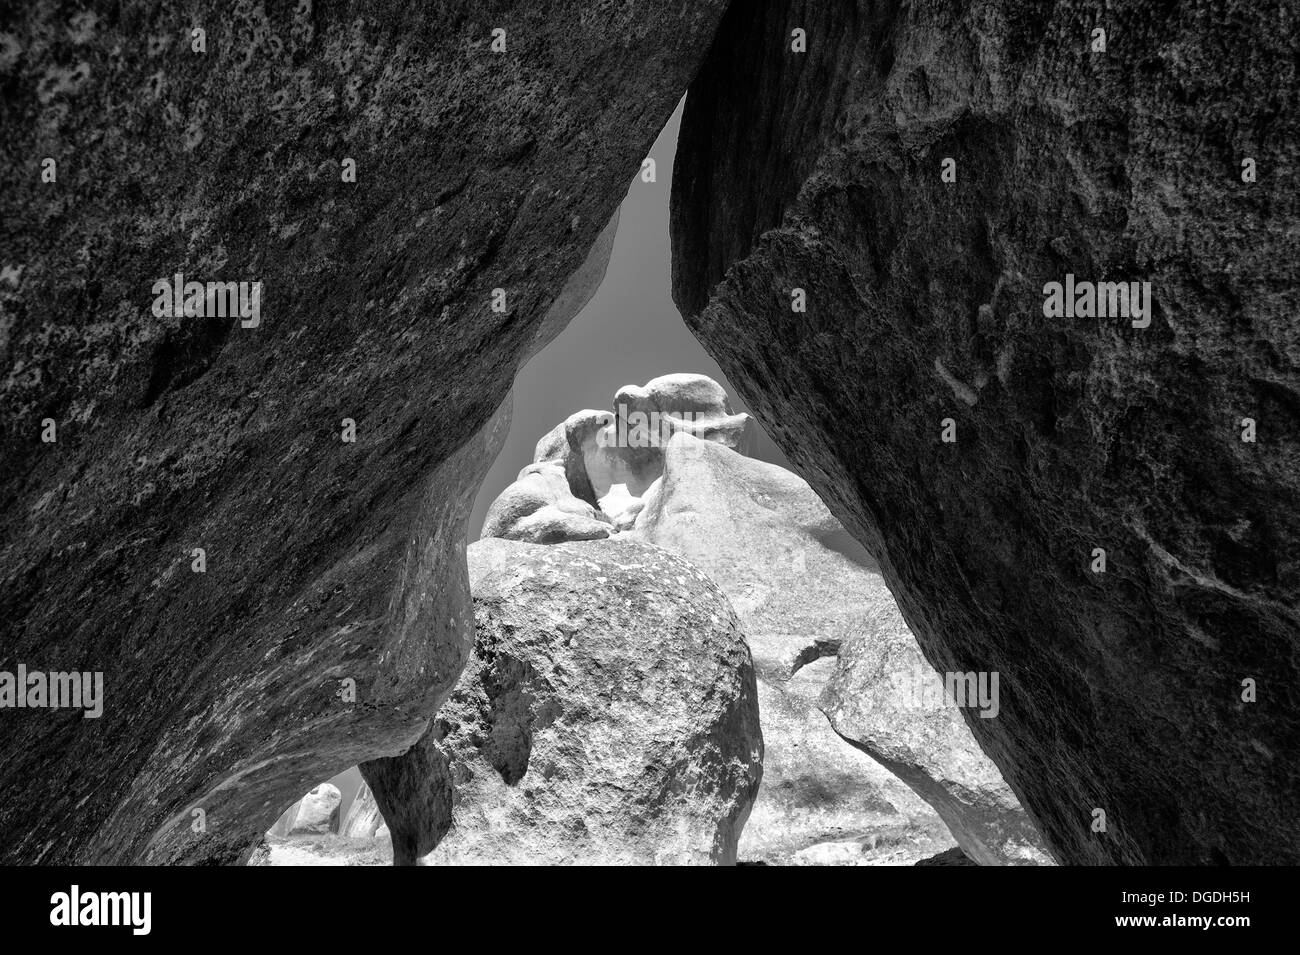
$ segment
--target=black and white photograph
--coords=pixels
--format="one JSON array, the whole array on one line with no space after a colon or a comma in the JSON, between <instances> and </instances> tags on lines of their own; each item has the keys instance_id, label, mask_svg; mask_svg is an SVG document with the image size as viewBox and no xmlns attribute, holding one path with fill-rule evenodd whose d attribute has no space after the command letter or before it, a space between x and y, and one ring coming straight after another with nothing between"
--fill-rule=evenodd
<instances>
[{"instance_id":1,"label":"black and white photograph","mask_svg":"<svg viewBox=\"0 0 1300 955\"><path fill-rule=\"evenodd\" d=\"M0 918L8 931L93 945L243 941L262 910L270 940L340 944L363 907L500 920L508 894L555 915L617 897L644 924L722 915L733 930L764 933L765 911L839 898L881 932L990 919L1001 939L1158 939L1251 945L1289 920L1280 894L1300 860L1300 3L1274 0L0 0ZM815 872L658 876L661 867L835 869ZM340 867L451 869L440 873L339 873Z\"/></svg>"}]
</instances>

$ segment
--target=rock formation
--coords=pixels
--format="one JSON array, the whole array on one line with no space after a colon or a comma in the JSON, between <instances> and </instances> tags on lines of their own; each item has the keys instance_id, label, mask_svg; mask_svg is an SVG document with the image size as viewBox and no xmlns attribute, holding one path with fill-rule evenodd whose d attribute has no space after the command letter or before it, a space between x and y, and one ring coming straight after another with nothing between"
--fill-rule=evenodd
<instances>
[{"instance_id":1,"label":"rock formation","mask_svg":"<svg viewBox=\"0 0 1300 955\"><path fill-rule=\"evenodd\" d=\"M573 414L537 442L533 463L522 469L516 481L494 501L487 514L481 536L549 544L569 540L598 539L632 527L650 488L663 472L664 449L674 434L685 433L744 452L752 441L752 422L748 415L732 413L722 386L702 374L672 374L653 379L644 386L627 385L616 393L613 412L588 410Z\"/></svg>"},{"instance_id":2,"label":"rock formation","mask_svg":"<svg viewBox=\"0 0 1300 955\"><path fill-rule=\"evenodd\" d=\"M818 706L820 693L833 671L839 643L860 630L863 620L898 613L866 550L845 532L802 479L778 466L738 454L724 446L685 435L672 439L664 450L663 478L652 487L632 535L676 553L701 570L729 596L754 658L765 747L763 785L741 840L741 858L774 864L867 861L880 839L857 842L856 837L905 832L926 844L947 835L932 810L895 775L834 734ZM808 852L813 846L839 840L845 846Z\"/></svg>"},{"instance_id":3,"label":"rock formation","mask_svg":"<svg viewBox=\"0 0 1300 955\"><path fill-rule=\"evenodd\" d=\"M901 677L940 678L924 661L870 555L840 525L804 480L782 468L737 453L750 426L745 416L731 415L721 386L702 375L671 375L619 390L613 414L588 410L572 416L539 442L537 458L550 458L552 497L589 509L577 496L589 488L605 512L602 536L649 541L686 559L720 587L737 611L754 658L766 745L765 783L743 836L742 857L779 864L869 863L882 844L932 852L939 821L917 795L932 805L967 854L983 864L1048 863L1031 823L953 709L923 710L893 698ZM482 541L511 529L493 516L509 512L532 480L531 474L506 490L490 510ZM859 692L861 708L838 702L837 737L818 704L833 673L846 699ZM890 666L836 666L841 643L870 642L877 634L884 643L854 650L854 658L873 651ZM656 424L651 440L635 432L661 417L679 419L693 407L703 411L694 428ZM500 549L482 551L477 563L503 562L509 553ZM442 751L417 758L443 760ZM446 772L444 767L429 765L423 772ZM854 747L875 757L867 762Z\"/></svg>"},{"instance_id":4,"label":"rock formation","mask_svg":"<svg viewBox=\"0 0 1300 955\"><path fill-rule=\"evenodd\" d=\"M461 683L421 741L406 755L364 763L361 769L391 829L395 864L410 864L425 855L428 863L525 864L733 864L742 827L758 790L763 750L752 661L726 597L699 571L663 550L634 542L586 541L546 547L491 538L469 547L478 639Z\"/></svg>"},{"instance_id":5,"label":"rock formation","mask_svg":"<svg viewBox=\"0 0 1300 955\"><path fill-rule=\"evenodd\" d=\"M492 454L493 424L519 362L560 330L600 277L617 203L696 70L726 4L721 0L676 4L556 2L442 3L436 9L388 0L352 6L237 3L198 11L134 1L79 13L51 0L35 0L6 17L0 48L4 247L0 278L0 486L5 532L0 551L0 668L104 673L104 716L84 721L79 711L6 711L0 753L0 862L233 862L246 853L291 800L315 782L364 759L409 748L457 679L472 639L462 547L464 514ZM174 282L244 283L191 297L196 315L160 297ZM198 807L210 822L200 834L189 825ZM503 52L492 50L494 28L505 30Z\"/></svg>"},{"instance_id":6,"label":"rock formation","mask_svg":"<svg viewBox=\"0 0 1300 955\"><path fill-rule=\"evenodd\" d=\"M929 666L898 611L892 605L887 612L862 616L853 634L845 637L837 653L834 674L823 690L822 705L836 732L891 770L936 809L966 856L980 865L1052 864L1039 835L993 763L982 752L964 722L961 710L947 693L946 680ZM1000 679L995 693L987 693L989 718L1000 718ZM966 705L979 710L977 693L967 700L964 681L960 685ZM981 688L993 689L987 681Z\"/></svg>"},{"instance_id":7,"label":"rock formation","mask_svg":"<svg viewBox=\"0 0 1300 955\"><path fill-rule=\"evenodd\" d=\"M1294 109L1300 41L1294 5L1277 0L1163 4L976 0L972 3L763 0L732 5L685 106L673 185L674 296L691 327L800 473L877 558L911 628L936 671L999 672L1003 702L997 719L965 719L1063 863L1299 863L1300 719L1296 641L1300 626L1300 244L1300 110ZM1139 315L1108 291L1106 317L1058 317L1048 295L1073 282L1137 282ZM805 31L806 52L794 51L793 30ZM1140 309L1142 283L1150 282L1150 311Z\"/></svg>"},{"instance_id":8,"label":"rock formation","mask_svg":"<svg viewBox=\"0 0 1300 955\"><path fill-rule=\"evenodd\" d=\"M871 556L841 526L803 480L780 467L737 454L723 447L682 435L666 447L664 471L636 523L635 535L671 550L701 569L727 593L738 613L754 658L760 686L760 712L767 744L764 787L741 844L747 858L800 840L804 849L835 834L897 829L925 823L927 814L899 779L933 807L966 853L981 864L1051 864L1032 825L992 763L982 754L955 707L912 707L907 684L918 677L942 684L942 678L925 662ZM793 861L858 859L863 856L864 842L842 839ZM830 733L820 708L822 692L832 693L831 724L847 743ZM871 773L849 756L855 745L879 763ZM893 781L878 771L881 766L898 777ZM889 813L896 805L906 818ZM860 665L866 655L876 666Z\"/></svg>"}]
</instances>

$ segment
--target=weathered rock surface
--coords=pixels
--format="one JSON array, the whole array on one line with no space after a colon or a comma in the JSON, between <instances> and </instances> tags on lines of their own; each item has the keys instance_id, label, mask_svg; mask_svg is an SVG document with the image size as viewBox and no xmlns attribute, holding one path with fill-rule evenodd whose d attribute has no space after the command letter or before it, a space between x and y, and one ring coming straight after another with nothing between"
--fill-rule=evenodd
<instances>
[{"instance_id":1,"label":"weathered rock surface","mask_svg":"<svg viewBox=\"0 0 1300 955\"><path fill-rule=\"evenodd\" d=\"M493 451L487 435L519 361L555 333L600 267L600 236L707 48L724 2L494 3L443 2L435 8L388 0L353 6L240 2L209 14L136 1L85 12L40 0L6 15L0 43L3 258L0 264L0 476L4 534L0 549L0 667L104 672L105 715L91 722L75 711L7 712L0 742L0 860L7 862L234 862L300 792L353 763L410 746L456 680L471 641L463 559L457 551L467 504ZM261 282L259 322L152 314L153 284L179 274L189 281ZM191 808L204 807L210 823L200 838L188 826ZM489 51L494 25L508 30L506 53ZM191 48L196 15L207 34L204 53ZM206 550L206 573L191 573L194 548ZM357 705L338 696L342 680L355 681ZM356 443L340 441L344 418L356 421ZM493 311L493 289L505 290L505 311Z\"/></svg>"},{"instance_id":2,"label":"weathered rock surface","mask_svg":"<svg viewBox=\"0 0 1300 955\"><path fill-rule=\"evenodd\" d=\"M961 711L945 690L945 678L930 668L900 614L892 606L884 613L863 615L853 633L844 638L820 703L836 732L896 774L935 808L965 854L979 865L1043 865L1052 863L1037 832L996 767L980 749L964 720ZM966 706L1000 719L1001 681L994 692L966 696L966 684L960 684ZM986 678L983 689L995 689Z\"/></svg>"},{"instance_id":3,"label":"weathered rock surface","mask_svg":"<svg viewBox=\"0 0 1300 955\"><path fill-rule=\"evenodd\" d=\"M355 838L375 838L384 827L385 823L369 786L363 782L356 794L341 828L341 834L346 837Z\"/></svg>"},{"instance_id":4,"label":"weathered rock surface","mask_svg":"<svg viewBox=\"0 0 1300 955\"><path fill-rule=\"evenodd\" d=\"M674 295L692 328L799 471L874 555L935 670L1000 672L1001 715L966 720L1063 863L1300 863L1295 808L1300 791L1300 609L1300 201L1297 9L1280 0L1169 4L1005 1L889 3L765 0L732 6L687 100L673 182ZM1121 318L1044 318L1044 286L1070 274L1082 281L1150 281L1154 315L1146 328ZM806 30L807 53L791 52L793 29ZM1257 702L1242 701L1245 679L1258 681ZM1093 833L1094 808L1106 811L1108 831ZM1258 182L1242 181L1245 159L1258 163ZM1243 442L1243 418L1257 422L1257 441ZM795 288L807 292L807 312L792 312ZM1090 51L1097 27L1107 32L1106 52ZM1096 547L1106 550L1106 572L1092 573ZM944 158L955 159L955 182L941 179ZM944 419L953 419L956 442L940 440Z\"/></svg>"},{"instance_id":5,"label":"weathered rock surface","mask_svg":"<svg viewBox=\"0 0 1300 955\"><path fill-rule=\"evenodd\" d=\"M594 541L542 546L491 538L469 547L479 636L461 683L422 740L405 755L363 763L362 770L392 830L395 863L466 863L521 864L730 864L735 862L738 837L759 787L763 750L752 661L726 596L692 566L661 549L634 542Z\"/></svg>"},{"instance_id":6,"label":"weathered rock surface","mask_svg":"<svg viewBox=\"0 0 1300 955\"><path fill-rule=\"evenodd\" d=\"M803 479L775 465L742 456L722 446L682 435L667 444L663 476L637 521L635 535L677 553L705 572L729 597L740 619L755 661L765 742L764 785L741 840L742 857L801 864L866 863L884 835L936 825L930 802L963 849L984 864L1045 861L1032 826L991 762L985 758L954 708L934 713L909 708L896 696L898 678L918 672L942 682L924 660L870 554L847 533ZM857 722L843 716L832 733L819 706L832 673ZM836 662L842 646L852 647L850 660L876 650L875 669ZM863 745L869 729L895 746ZM864 762L854 746L875 758ZM905 841L889 835L891 846Z\"/></svg>"}]
</instances>

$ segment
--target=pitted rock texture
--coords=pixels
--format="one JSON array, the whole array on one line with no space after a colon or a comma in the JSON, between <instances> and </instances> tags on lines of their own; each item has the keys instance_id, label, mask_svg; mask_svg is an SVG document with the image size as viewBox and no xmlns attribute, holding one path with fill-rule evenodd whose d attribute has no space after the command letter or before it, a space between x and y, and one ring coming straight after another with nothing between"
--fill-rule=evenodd
<instances>
[{"instance_id":1,"label":"pitted rock texture","mask_svg":"<svg viewBox=\"0 0 1300 955\"><path fill-rule=\"evenodd\" d=\"M909 707L910 699L897 694L913 679L941 680L923 658L871 556L841 526L804 480L780 467L743 456L724 447L683 435L674 437L666 449L664 473L637 521L635 536L671 550L701 569L727 594L737 612L755 660L765 743L764 785L741 840L741 856L775 862L868 864L881 847L911 849L909 861L944 848L924 839L928 831L943 831L935 812L966 852L983 864L1049 863L1028 818L953 708L932 712ZM853 716L828 725L820 706L832 676ZM863 654L875 654L876 668L854 665Z\"/></svg>"},{"instance_id":2,"label":"pitted rock texture","mask_svg":"<svg viewBox=\"0 0 1300 955\"><path fill-rule=\"evenodd\" d=\"M674 295L688 323L801 474L874 555L935 670L1000 672L1003 703L997 719L964 716L1062 863L1300 863L1300 662L1300 323L1300 111L1297 106L1300 12L1286 0L1164 3L1002 0L887 2L763 0L732 6L686 103L673 184ZM1044 286L1070 274L1087 281L1151 281L1155 315L1146 329L1121 318L1044 318ZM807 53L791 52L793 29L807 30ZM1243 182L1243 159L1256 160L1259 181ZM1106 810L1108 831L1092 832L1093 809ZM1096 27L1107 32L1105 53L1089 49ZM1243 442L1243 418L1256 420L1258 440ZM1257 701L1243 702L1244 679L1258 681ZM956 182L942 180L943 159L955 159ZM807 312L793 312L796 288L806 291ZM1106 572L1093 572L1096 548L1106 550ZM945 418L955 425L955 443L940 440Z\"/></svg>"},{"instance_id":3,"label":"pitted rock texture","mask_svg":"<svg viewBox=\"0 0 1300 955\"><path fill-rule=\"evenodd\" d=\"M699 571L664 550L637 542L591 541L545 546L493 539L470 545L477 626L476 648L461 683L435 719L428 735L405 755L363 764L362 771L391 829L395 864L410 864L423 855L425 864L734 864L740 832L759 788L763 749L752 660L726 597Z\"/></svg>"},{"instance_id":4,"label":"pitted rock texture","mask_svg":"<svg viewBox=\"0 0 1300 955\"><path fill-rule=\"evenodd\" d=\"M891 607L889 612L864 616L839 647L832 678L825 684L820 703L836 732L889 769L934 807L967 857L981 865L1053 865L1036 830L996 767L979 748L953 698L945 691L945 677L931 669L897 610ZM981 687L976 674L974 683L952 681L966 708L990 714L979 719L997 719L1003 699L1000 682L995 686L986 678Z\"/></svg>"},{"instance_id":5,"label":"pitted rock texture","mask_svg":"<svg viewBox=\"0 0 1300 955\"><path fill-rule=\"evenodd\" d=\"M171 6L134 0L77 12L52 0L34 0L0 14L0 158L4 239L0 271L0 487L5 529L0 551L0 668L103 671L107 706L99 721L60 711L7 713L0 745L0 860L7 862L235 862L306 787L364 759L409 748L456 680L472 639L460 540L466 507L492 452L477 435L492 421L520 361L564 324L555 302L580 303L602 256L595 250L640 163L697 69L725 3L612 2L250 3ZM258 327L227 318L154 316L152 286L179 273L194 281L262 282ZM188 824L198 806L212 822L198 839ZM494 26L508 31L505 53L489 50ZM192 549L206 549L206 574L191 573ZM205 30L206 53L191 49L196 17ZM356 443L340 441L343 418L356 421ZM343 703L340 681L355 680L357 703ZM56 181L42 182L44 157L56 160ZM57 425L57 441L42 443L45 418Z\"/></svg>"}]
</instances>

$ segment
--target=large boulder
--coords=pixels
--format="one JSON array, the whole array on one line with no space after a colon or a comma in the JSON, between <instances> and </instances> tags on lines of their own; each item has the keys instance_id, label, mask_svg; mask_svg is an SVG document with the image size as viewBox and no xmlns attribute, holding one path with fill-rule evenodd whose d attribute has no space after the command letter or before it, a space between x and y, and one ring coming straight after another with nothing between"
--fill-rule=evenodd
<instances>
[{"instance_id":1,"label":"large boulder","mask_svg":"<svg viewBox=\"0 0 1300 955\"><path fill-rule=\"evenodd\" d=\"M0 742L0 861L11 863L231 862L248 853L283 806L313 784L361 760L410 747L457 679L473 639L462 550L465 514L495 448L487 437L519 363L564 326L604 269L615 209L706 52L726 2L481 2L328 4L244 1L183 7L134 0L77 11L54 0L35 0L6 12L0 39L3 260L0 264L0 487L5 531L0 550L0 668L103 673L104 715L85 721L77 710L7 712ZM161 291L182 281L243 283L245 314L231 316L224 288L190 299L212 318L169 309Z\"/></svg>"},{"instance_id":2,"label":"large boulder","mask_svg":"<svg viewBox=\"0 0 1300 955\"><path fill-rule=\"evenodd\" d=\"M490 538L469 547L478 637L465 676L424 737L406 755L364 763L361 768L391 829L395 864L425 863L560 864L733 864L743 825L759 788L763 749L752 661L726 597L698 570L662 549L634 542L592 541L546 546Z\"/></svg>"},{"instance_id":3,"label":"large boulder","mask_svg":"<svg viewBox=\"0 0 1300 955\"><path fill-rule=\"evenodd\" d=\"M1012 0L811 3L799 0L733 3L686 101L672 188L674 296L692 329L795 467L876 558L928 660L938 672L999 672L1003 707L995 720L963 710L967 723L1063 863L1300 863L1300 712L1294 690L1300 679L1300 271L1299 29L1291 0L1168 3ZM1107 316L1087 317L1089 282L1137 282L1139 315L1107 295ZM1056 315L1056 287L1077 280L1084 313L1072 319Z\"/></svg>"},{"instance_id":4,"label":"large boulder","mask_svg":"<svg viewBox=\"0 0 1300 955\"><path fill-rule=\"evenodd\" d=\"M981 863L1046 862L1032 825L955 710L943 710L939 726L932 714L895 705L872 709L880 701L890 702L899 675L911 677L919 665L935 682L941 679L925 662L871 556L839 524L805 481L779 466L743 456L719 444L679 434L666 447L663 477L650 494L635 526L635 536L672 550L703 571L728 595L740 619L756 665L765 744L764 785L742 838L741 857L800 863L870 860L884 837L892 853L911 829L913 860L941 848L923 840L927 829L939 828L931 804L961 846ZM833 674L847 699L855 700L901 743L886 753L837 723L833 732L819 706ZM844 685L844 647L854 660L874 635L888 636L891 667L851 669L864 683Z\"/></svg>"}]
</instances>

